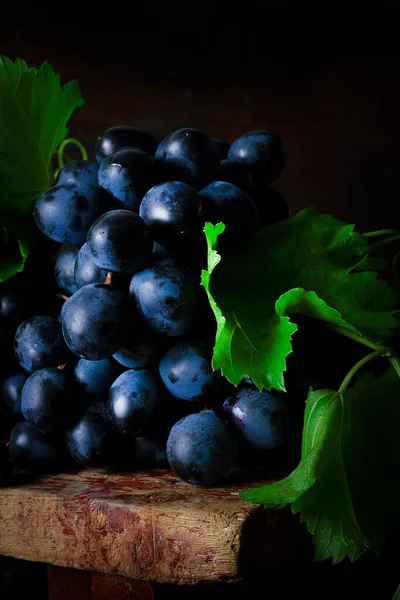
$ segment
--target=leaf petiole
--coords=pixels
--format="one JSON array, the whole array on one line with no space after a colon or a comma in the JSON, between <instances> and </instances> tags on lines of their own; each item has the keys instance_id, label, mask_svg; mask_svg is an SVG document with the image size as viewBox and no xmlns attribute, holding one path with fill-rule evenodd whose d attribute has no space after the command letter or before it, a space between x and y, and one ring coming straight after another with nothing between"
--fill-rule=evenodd
<instances>
[{"instance_id":1,"label":"leaf petiole","mask_svg":"<svg viewBox=\"0 0 400 600\"><path fill-rule=\"evenodd\" d=\"M380 230L369 232L362 234L362 237L365 239L387 235L394 235L399 233L399 230L393 229L383 229L381 230Z\"/></svg>"},{"instance_id":2,"label":"leaf petiole","mask_svg":"<svg viewBox=\"0 0 400 600\"><path fill-rule=\"evenodd\" d=\"M342 383L339 388L338 393L341 394L345 392L352 379L359 369L372 360L381 356L382 356L388 352L388 349L385 347L378 349L364 357L353 366L344 379ZM391 358L388 359L391 360Z\"/></svg>"},{"instance_id":3,"label":"leaf petiole","mask_svg":"<svg viewBox=\"0 0 400 600\"><path fill-rule=\"evenodd\" d=\"M400 233L397 233L397 234L390 237L382 240L371 245L371 249L374 250L388 243L394 242L395 241L400 240Z\"/></svg>"},{"instance_id":4,"label":"leaf petiole","mask_svg":"<svg viewBox=\"0 0 400 600\"><path fill-rule=\"evenodd\" d=\"M388 356L388 358L390 363L396 372L396 373L400 379L400 361L396 356L392 355Z\"/></svg>"}]
</instances>

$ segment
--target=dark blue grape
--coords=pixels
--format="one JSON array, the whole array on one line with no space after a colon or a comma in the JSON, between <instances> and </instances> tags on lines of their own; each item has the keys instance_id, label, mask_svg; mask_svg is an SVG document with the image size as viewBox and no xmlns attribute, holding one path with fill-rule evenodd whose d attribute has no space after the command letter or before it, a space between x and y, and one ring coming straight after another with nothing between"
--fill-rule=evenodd
<instances>
[{"instance_id":1,"label":"dark blue grape","mask_svg":"<svg viewBox=\"0 0 400 600\"><path fill-rule=\"evenodd\" d=\"M98 176L100 186L103 190L122 203L122 208L137 212L139 211L140 202L145 194L156 182L154 160L151 155L139 149L133 148L125 148L110 154L104 158L100 165Z\"/></svg>"},{"instance_id":2,"label":"dark blue grape","mask_svg":"<svg viewBox=\"0 0 400 600\"><path fill-rule=\"evenodd\" d=\"M230 147L228 154L228 159L244 163L250 168L253 179L256 185L263 184L270 184L279 176L285 166L286 158L286 153L281 138L275 133L264 131L250 131L235 140Z\"/></svg>"},{"instance_id":3,"label":"dark blue grape","mask_svg":"<svg viewBox=\"0 0 400 600\"><path fill-rule=\"evenodd\" d=\"M227 227L223 235L224 240L237 241L245 239L257 229L259 222L259 215L257 207L251 198L241 189L235 185L227 182L215 181L206 187L199 193L203 205L205 220L215 224L222 221Z\"/></svg>"},{"instance_id":4,"label":"dark blue grape","mask_svg":"<svg viewBox=\"0 0 400 600\"><path fill-rule=\"evenodd\" d=\"M153 432L144 434L139 436L133 436L129 434L123 433L119 435L116 443L117 447L117 451L115 454L115 463L113 467L124 470L131 471L150 469L167 469L169 466L166 454L166 437Z\"/></svg>"},{"instance_id":5,"label":"dark blue grape","mask_svg":"<svg viewBox=\"0 0 400 600\"><path fill-rule=\"evenodd\" d=\"M67 431L66 435L67 447L73 459L84 467L104 467L110 465L113 461L113 454L115 439L115 435L111 421L102 405L94 405L88 408L86 412L72 428Z\"/></svg>"},{"instance_id":6,"label":"dark blue grape","mask_svg":"<svg viewBox=\"0 0 400 600\"><path fill-rule=\"evenodd\" d=\"M291 210L289 205L285 198L277 190L264 186L262 186L257 189L256 193L253 197L259 211L260 219L260 226L265 226L288 219L291 215Z\"/></svg>"},{"instance_id":7,"label":"dark blue grape","mask_svg":"<svg viewBox=\"0 0 400 600\"><path fill-rule=\"evenodd\" d=\"M207 344L197 341L183 341L176 344L168 350L160 362L159 370L162 381L168 390L174 397L189 401L205 401L206 399L213 398L227 390L227 383L225 379L212 370L211 362L212 356L212 350Z\"/></svg>"},{"instance_id":8,"label":"dark blue grape","mask_svg":"<svg viewBox=\"0 0 400 600\"><path fill-rule=\"evenodd\" d=\"M106 284L90 284L81 288L71 297L65 303L62 310L62 331L67 345L73 353L82 358L95 361L110 357L120 348L122 347L131 334L133 316L133 312L128 299L123 292Z\"/></svg>"},{"instance_id":9,"label":"dark blue grape","mask_svg":"<svg viewBox=\"0 0 400 600\"><path fill-rule=\"evenodd\" d=\"M23 373L17 373L10 376L4 380L2 387L2 393L4 401L13 413L18 415L22 414L21 405L21 395L22 389L27 379L27 375Z\"/></svg>"},{"instance_id":10,"label":"dark blue grape","mask_svg":"<svg viewBox=\"0 0 400 600\"><path fill-rule=\"evenodd\" d=\"M162 245L156 242L155 241L153 248L153 250L151 260L153 262L155 262L165 258L170 258L171 256L167 249Z\"/></svg>"},{"instance_id":11,"label":"dark blue grape","mask_svg":"<svg viewBox=\"0 0 400 600\"><path fill-rule=\"evenodd\" d=\"M55 241L69 244L80 245L84 243L89 229L93 222L104 210L104 201L99 191L94 188L84 184L72 183L66 183L53 187L45 192L36 203L34 210L34 216L36 224L43 234Z\"/></svg>"},{"instance_id":12,"label":"dark blue grape","mask_svg":"<svg viewBox=\"0 0 400 600\"><path fill-rule=\"evenodd\" d=\"M76 415L77 409L77 399L75 391L68 376L64 371L54 367L47 367L35 372L28 378L23 387L21 397L21 407L23 415L27 422L34 426L39 430L48 432L64 429Z\"/></svg>"},{"instance_id":13,"label":"dark blue grape","mask_svg":"<svg viewBox=\"0 0 400 600\"><path fill-rule=\"evenodd\" d=\"M220 169L218 175L217 180L234 184L241 189L253 199L256 193L256 189L249 169L245 164L237 161L229 160L222 160L220 164Z\"/></svg>"},{"instance_id":14,"label":"dark blue grape","mask_svg":"<svg viewBox=\"0 0 400 600\"><path fill-rule=\"evenodd\" d=\"M243 436L252 446L262 449L275 449L284 445L291 438L293 427L291 415L287 404L283 399L268 392L259 392L255 387L245 387L232 396L226 399L223 406L224 412L229 420L236 426Z\"/></svg>"},{"instance_id":15,"label":"dark blue grape","mask_svg":"<svg viewBox=\"0 0 400 600\"><path fill-rule=\"evenodd\" d=\"M177 181L173 181L157 185L150 189L145 195L140 206L140 215L147 224L154 240L170 249L191 245L198 240L202 232L202 227L204 223L202 207L199 196L194 188L184 183Z\"/></svg>"},{"instance_id":16,"label":"dark blue grape","mask_svg":"<svg viewBox=\"0 0 400 600\"><path fill-rule=\"evenodd\" d=\"M156 152L157 142L152 135L136 127L130 126L114 126L109 128L97 139L96 146L96 159L100 164L104 157L114 152L126 147L131 147L138 148L152 155Z\"/></svg>"},{"instance_id":17,"label":"dark blue grape","mask_svg":"<svg viewBox=\"0 0 400 600\"><path fill-rule=\"evenodd\" d=\"M81 358L75 366L74 373L76 381L86 394L93 396L107 394L112 384L121 373L122 368L108 359L94 361Z\"/></svg>"},{"instance_id":18,"label":"dark blue grape","mask_svg":"<svg viewBox=\"0 0 400 600\"><path fill-rule=\"evenodd\" d=\"M19 327L16 332L14 340L14 349L17 360L23 369L30 373L41 368L53 366L59 366L65 363L69 355L68 349L64 341L62 333L61 325L55 318L47 316L35 316L23 322Z\"/></svg>"},{"instance_id":19,"label":"dark blue grape","mask_svg":"<svg viewBox=\"0 0 400 600\"><path fill-rule=\"evenodd\" d=\"M128 370L121 374L115 381L110 389L107 404L110 416L118 430L128 432L132 434L138 433L151 419L164 402L166 394L159 379L149 370L145 369L141 370Z\"/></svg>"},{"instance_id":20,"label":"dark blue grape","mask_svg":"<svg viewBox=\"0 0 400 600\"><path fill-rule=\"evenodd\" d=\"M86 242L80 249L77 256L74 268L74 278L77 289L92 283L105 283L108 271L97 266L92 257L88 244Z\"/></svg>"},{"instance_id":21,"label":"dark blue grape","mask_svg":"<svg viewBox=\"0 0 400 600\"><path fill-rule=\"evenodd\" d=\"M196 189L200 189L215 178L218 172L219 166L219 154L217 148L209 137L200 131L190 128L175 131L167 136L160 144L157 149L155 156L157 163L161 163L161 167L168 176L168 180L179 181L187 183Z\"/></svg>"},{"instance_id":22,"label":"dark blue grape","mask_svg":"<svg viewBox=\"0 0 400 600\"><path fill-rule=\"evenodd\" d=\"M94 187L98 187L98 174L99 166L97 162L86 160L71 160L62 168L58 176L57 185L65 183L82 183Z\"/></svg>"},{"instance_id":23,"label":"dark blue grape","mask_svg":"<svg viewBox=\"0 0 400 600\"><path fill-rule=\"evenodd\" d=\"M192 414L181 419L172 428L167 443L167 456L170 466L179 477L191 484L209 486L217 483L225 477L234 465L236 459L238 448L237 438L231 431L223 420L211 410L205 410L198 413Z\"/></svg>"},{"instance_id":24,"label":"dark blue grape","mask_svg":"<svg viewBox=\"0 0 400 600\"><path fill-rule=\"evenodd\" d=\"M224 140L217 138L211 138L218 152L219 157L220 161L225 160L227 157L230 146L230 143Z\"/></svg>"},{"instance_id":25,"label":"dark blue grape","mask_svg":"<svg viewBox=\"0 0 400 600\"><path fill-rule=\"evenodd\" d=\"M129 292L134 299L139 312L149 328L157 333L169 336L179 336L184 335L190 331L195 313L199 286L197 279L187 267L180 265L172 259L164 259L137 273L133 277L130 285Z\"/></svg>"},{"instance_id":26,"label":"dark blue grape","mask_svg":"<svg viewBox=\"0 0 400 600\"><path fill-rule=\"evenodd\" d=\"M141 466L142 469L151 469L156 468L160 469L169 468L166 452L166 440L155 434L148 434L136 437L134 441L133 458L136 463Z\"/></svg>"},{"instance_id":27,"label":"dark blue grape","mask_svg":"<svg viewBox=\"0 0 400 600\"><path fill-rule=\"evenodd\" d=\"M10 280L2 283L0 287L0 317L2 328L14 329L31 315L30 300L27 295L27 290L23 290L21 286L15 284L15 276Z\"/></svg>"},{"instance_id":28,"label":"dark blue grape","mask_svg":"<svg viewBox=\"0 0 400 600\"><path fill-rule=\"evenodd\" d=\"M55 277L57 284L63 292L69 296L73 294L78 289L75 281L74 270L77 257L79 250L79 246L65 244L61 246L56 258L55 269Z\"/></svg>"},{"instance_id":29,"label":"dark blue grape","mask_svg":"<svg viewBox=\"0 0 400 600\"><path fill-rule=\"evenodd\" d=\"M9 450L12 463L22 469L33 472L40 473L49 473L63 470L68 463L66 448L61 436L42 432L23 420L16 424L11 433Z\"/></svg>"},{"instance_id":30,"label":"dark blue grape","mask_svg":"<svg viewBox=\"0 0 400 600\"><path fill-rule=\"evenodd\" d=\"M149 367L159 360L166 349L168 342L168 338L157 334L147 329L143 330L135 331L133 338L126 346L122 348L113 356L116 361L125 367L131 369L141 369Z\"/></svg>"},{"instance_id":31,"label":"dark blue grape","mask_svg":"<svg viewBox=\"0 0 400 600\"><path fill-rule=\"evenodd\" d=\"M107 212L95 222L90 229L87 240L94 262L100 267L109 271L134 273L145 266L150 261L153 247L153 241L150 236L147 225L139 215L130 211L121 210Z\"/></svg>"}]
</instances>

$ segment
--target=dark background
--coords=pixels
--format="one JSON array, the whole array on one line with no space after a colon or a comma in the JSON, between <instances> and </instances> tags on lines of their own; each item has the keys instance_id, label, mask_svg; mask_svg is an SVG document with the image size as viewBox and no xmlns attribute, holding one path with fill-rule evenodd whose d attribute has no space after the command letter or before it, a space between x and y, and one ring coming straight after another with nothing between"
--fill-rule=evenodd
<instances>
[{"instance_id":1,"label":"dark background","mask_svg":"<svg viewBox=\"0 0 400 600\"><path fill-rule=\"evenodd\" d=\"M87 104L74 115L70 132L86 143L92 156L95 137L106 127L115 124L135 124L148 129L160 139L175 127L192 126L230 141L251 128L271 129L282 135L289 155L286 169L274 186L284 194L295 210L310 205L355 223L360 230L400 226L400 117L400 52L396 3L373 3L368 7L349 2L242 2L237 5L205 1L201 2L153 2L147 6L115 1L102 6L80 3L34 4L4 2L0 3L0 54L23 58L34 67L48 59L64 81L77 77ZM398 583L397 560L390 550L383 559L365 558L352 568L345 563L333 568L327 563L293 575L292 588L313 598L390 597ZM43 598L44 569L2 559L8 579L0 589L1 600L16 598L25 590L31 598ZM264 583L262 594L288 586L288 575L280 572ZM277 592L272 598L288 598L293 596ZM191 596L181 590L178 598Z\"/></svg>"},{"instance_id":2,"label":"dark background","mask_svg":"<svg viewBox=\"0 0 400 600\"><path fill-rule=\"evenodd\" d=\"M212 135L232 140L248 129L263 128L275 130L282 135L288 151L288 165L276 185L296 209L311 204L357 223L361 229L387 224L398 204L400 151L398 146L400 93L399 41L395 3L373 3L367 8L351 2L240 2L237 6L216 1L129 3L116 2L104 4L66 3L25 5L7 1L0 6L0 52L13 58L20 56L33 66L49 59L64 81L73 77L79 80L86 103L74 116L72 132L93 148L93 141L102 129L112 124L130 123L142 125L161 138L172 129L182 126L196 126Z\"/></svg>"}]
</instances>

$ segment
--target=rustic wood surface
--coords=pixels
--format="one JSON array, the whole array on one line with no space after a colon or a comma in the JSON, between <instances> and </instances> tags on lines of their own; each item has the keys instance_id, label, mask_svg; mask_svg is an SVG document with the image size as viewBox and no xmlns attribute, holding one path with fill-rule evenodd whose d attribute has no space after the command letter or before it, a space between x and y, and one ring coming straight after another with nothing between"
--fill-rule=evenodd
<instances>
[{"instance_id":1,"label":"rustic wood surface","mask_svg":"<svg viewBox=\"0 0 400 600\"><path fill-rule=\"evenodd\" d=\"M310 560L310 540L297 518L286 511L265 510L239 499L239 492L259 483L238 469L223 487L204 489L188 485L178 479L169 471L153 471L131 475L120 474L108 475L100 471L87 471L42 477L35 480L22 479L19 483L0 489L0 554L67 567L127 576L131 578L165 583L188 584L203 582L233 581L255 577L264 572L266 563L271 568L293 561Z\"/></svg>"}]
</instances>

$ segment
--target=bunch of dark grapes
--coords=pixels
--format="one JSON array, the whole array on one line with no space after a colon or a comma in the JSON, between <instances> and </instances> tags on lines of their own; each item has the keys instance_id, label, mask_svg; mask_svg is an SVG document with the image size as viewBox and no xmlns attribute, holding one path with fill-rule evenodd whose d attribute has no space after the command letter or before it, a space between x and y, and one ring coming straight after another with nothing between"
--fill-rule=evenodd
<instances>
[{"instance_id":1,"label":"bunch of dark grapes","mask_svg":"<svg viewBox=\"0 0 400 600\"><path fill-rule=\"evenodd\" d=\"M52 472L76 465L131 470L170 466L179 477L193 484L212 485L220 481L246 455L251 461L258 451L266 463L280 449L292 443L294 427L290 405L282 395L258 391L249 381L235 388L210 367L215 333L215 320L200 282L200 269L206 267L205 221L226 223L223 239L224 252L247 242L258 228L290 217L289 206L280 193L270 187L285 166L285 149L278 135L263 131L249 132L229 144L191 128L174 131L158 144L152 135L134 127L123 126L107 129L96 143L96 161L72 160L61 169L55 184L36 201L33 218L43 235L24 272L0 286L0 333L2 409L0 416L0 459L6 472L10 465L33 472Z\"/></svg>"}]
</instances>

